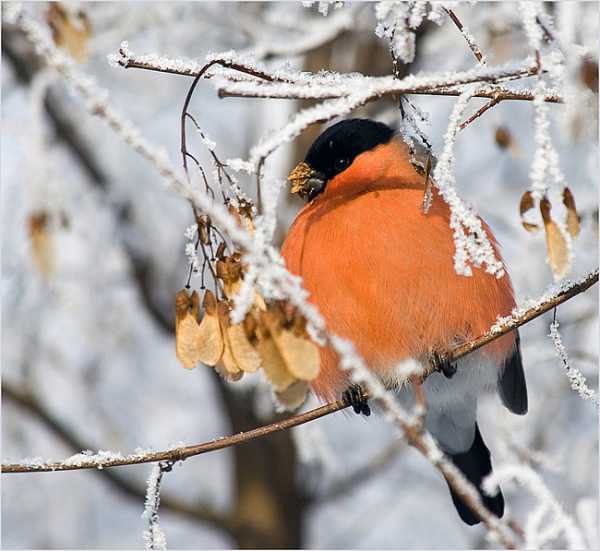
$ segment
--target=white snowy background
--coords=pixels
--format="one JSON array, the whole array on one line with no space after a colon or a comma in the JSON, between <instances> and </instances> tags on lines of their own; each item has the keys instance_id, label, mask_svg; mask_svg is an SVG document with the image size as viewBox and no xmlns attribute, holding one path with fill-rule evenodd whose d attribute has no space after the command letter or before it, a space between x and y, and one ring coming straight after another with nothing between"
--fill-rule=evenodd
<instances>
[{"instance_id":1,"label":"white snowy background","mask_svg":"<svg viewBox=\"0 0 600 551\"><path fill-rule=\"evenodd\" d=\"M137 447L162 449L177 442L196 443L230 433L216 393L211 369L182 370L175 357L173 336L166 334L146 312L126 249L150 259L153 299L167 314L187 275L184 230L193 221L188 203L164 189L159 176L100 121L92 118L53 73L40 74L34 86L24 86L3 54L2 75L2 375L7 384L30 391L60 422L99 449L128 452ZM111 101L137 123L147 138L166 147L172 161L179 164L179 116L190 78L109 66L107 58L126 39L133 51L202 60L208 52L252 48L256 40L285 43L298 38L298 29L321 25L344 10L355 9L353 27L322 57L330 66L311 67L349 71L370 66L392 72L387 40L375 37L374 6L330 8L327 16L296 3L108 3L67 4L86 11L93 25L89 60L81 67L111 93ZM480 402L480 424L496 466L523 463L523 453L562 506L583 527L590 548L597 547L598 409L572 391L549 335L551 313L521 328L522 348L531 404L525 417L511 416L494 396ZM309 548L457 548L486 546L484 528L463 526L455 513L444 480L417 451L405 448L376 475L339 498L311 506L304 521L302 545ZM544 233L531 234L522 229L517 206L528 186L535 149L533 103L506 100L459 133L455 150L458 191L488 222L498 237L519 301L539 295L554 281L547 262ZM3 475L2 480L2 545L6 548L141 548L143 502L120 494L97 472ZM337 413L293 430L303 464L297 473L307 487L324 488L368 462L398 435L392 427L377 415L365 420ZM587 109L578 124L565 106L550 104L553 141L582 218L582 229L574 244L573 280L593 270L598 262L598 202L597 111ZM250 147L270 131L282 126L299 105L291 100L219 99L210 83L200 83L192 107L223 158L247 158ZM531 54L516 3L453 5L493 65ZM165 475L164 490L190 502L207 502L224 511L231 506L230 449L189 459ZM573 365L583 373L592 388L598 389L598 294L595 288L558 308L561 335ZM75 453L33 415L2 396L2 457L14 460L27 457L62 458ZM448 19L440 26L430 23L417 40L417 54L409 72L469 69L475 60L455 26ZM39 99L44 86L50 85L107 178L106 190L95 185L63 144L55 140ZM236 543L223 531L161 509L160 522L171 548L228 548ZM66 215L69 227L52 231L55 267L50 279L41 277L32 260L27 224L29 214L39 208ZM596 51L599 26L597 5L572 2L552 8L559 28L575 29L575 41ZM438 155L455 98L411 95L411 101L429 114L432 126L423 128ZM503 484L510 515L524 526L538 499L525 487ZM283 179L305 152L287 143L267 165L267 175ZM394 125L400 114L390 99L360 111ZM279 240L300 205L281 199ZM150 465L118 468L143 488ZM509 130L515 147L501 150L494 138L499 125ZM306 67L304 57L269 60L270 66ZM26 6L41 21L46 4ZM193 152L205 163L209 159L197 141ZM368 44L373 62L359 59ZM271 408L267 391L258 407ZM486 100L471 100L469 114ZM119 210L127 204L126 222Z\"/></svg>"}]
</instances>

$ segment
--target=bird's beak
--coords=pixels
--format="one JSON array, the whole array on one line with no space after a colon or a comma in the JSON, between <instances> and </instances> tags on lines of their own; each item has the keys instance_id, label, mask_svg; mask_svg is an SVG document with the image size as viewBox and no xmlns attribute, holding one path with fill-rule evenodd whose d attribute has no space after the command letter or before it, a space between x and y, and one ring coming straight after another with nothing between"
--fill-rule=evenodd
<instances>
[{"instance_id":1,"label":"bird's beak","mask_svg":"<svg viewBox=\"0 0 600 551\"><path fill-rule=\"evenodd\" d=\"M322 191L325 185L326 181L325 177L320 173L311 168L307 163L301 162L292 170L287 179L291 184L290 192L298 195L303 198L307 198L311 200Z\"/></svg>"}]
</instances>

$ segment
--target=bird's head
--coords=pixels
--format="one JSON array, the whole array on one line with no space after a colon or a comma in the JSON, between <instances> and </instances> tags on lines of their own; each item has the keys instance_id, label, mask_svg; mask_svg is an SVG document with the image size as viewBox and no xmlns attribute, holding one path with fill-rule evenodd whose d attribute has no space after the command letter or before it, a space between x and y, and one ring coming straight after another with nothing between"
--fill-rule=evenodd
<instances>
[{"instance_id":1,"label":"bird's head","mask_svg":"<svg viewBox=\"0 0 600 551\"><path fill-rule=\"evenodd\" d=\"M310 201L322 194L332 195L341 191L346 192L358 191L373 184L384 185L386 181L392 179L397 183L403 180L414 182L418 180L418 173L410 162L408 148L395 137L395 132L386 124L366 119L348 119L339 122L325 130L315 141L310 148L303 162L299 163L288 176L291 186L290 191Z\"/></svg>"}]
</instances>

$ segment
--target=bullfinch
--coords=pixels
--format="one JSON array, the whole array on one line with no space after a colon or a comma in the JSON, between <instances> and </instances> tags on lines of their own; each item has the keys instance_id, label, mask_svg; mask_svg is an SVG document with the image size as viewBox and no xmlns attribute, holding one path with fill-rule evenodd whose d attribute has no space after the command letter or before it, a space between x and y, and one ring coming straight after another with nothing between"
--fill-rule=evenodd
<instances>
[{"instance_id":1,"label":"bullfinch","mask_svg":"<svg viewBox=\"0 0 600 551\"><path fill-rule=\"evenodd\" d=\"M402 398L413 395L403 379L401 361L411 359L430 367L432 360L438 368L422 383L427 405L425 425L451 460L478 489L486 507L499 517L503 516L504 500L501 491L490 497L481 490L482 479L492 472L490 453L482 437L476 419L478 397L485 391L496 390L504 406L517 415L527 413L527 393L517 331L507 334L451 365L443 358L453 347L486 333L499 316L507 316L515 306L513 290L507 272L501 278L476 268L470 277L456 274L453 259L455 247L450 221L450 209L434 187L430 210L424 211L425 178L409 149L388 125L365 119L348 119L329 127L314 141L305 158L289 175L293 190L308 200L287 232L282 251L288 270L301 277L312 303L318 307L330 330L352 341L370 369ZM347 373L337 367L338 357L329 346L320 350L321 369L311 388L321 399L330 400L345 396L357 412L370 413L359 392L350 386ZM450 488L455 507L462 520L472 526L480 521ZM486 223L482 225L499 258L498 244Z\"/></svg>"}]
</instances>

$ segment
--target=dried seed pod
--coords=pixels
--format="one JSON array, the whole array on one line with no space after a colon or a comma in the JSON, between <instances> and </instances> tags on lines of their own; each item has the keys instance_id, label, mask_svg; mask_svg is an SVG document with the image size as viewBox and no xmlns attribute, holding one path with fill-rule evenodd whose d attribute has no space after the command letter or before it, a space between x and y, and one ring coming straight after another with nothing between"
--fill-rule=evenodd
<instances>
[{"instance_id":1,"label":"dried seed pod","mask_svg":"<svg viewBox=\"0 0 600 551\"><path fill-rule=\"evenodd\" d=\"M222 260L223 260L224 256L224 251L225 253L226 246L225 242L221 242L218 246L216 252L216 258Z\"/></svg>"},{"instance_id":2,"label":"dried seed pod","mask_svg":"<svg viewBox=\"0 0 600 551\"><path fill-rule=\"evenodd\" d=\"M239 253L233 253L235 254L228 257L226 256L216 262L216 273L218 278L222 280L224 291L227 297L231 298L237 294L241 286L242 266Z\"/></svg>"},{"instance_id":3,"label":"dried seed pod","mask_svg":"<svg viewBox=\"0 0 600 551\"><path fill-rule=\"evenodd\" d=\"M197 319L199 302L198 295L195 290L190 298L185 288L177 293L175 302L176 316L176 355L181 364L187 369L195 368L200 360L200 354L198 345L199 331L199 325Z\"/></svg>"},{"instance_id":4,"label":"dried seed pod","mask_svg":"<svg viewBox=\"0 0 600 551\"><path fill-rule=\"evenodd\" d=\"M548 257L552 271L556 279L560 279L568 273L570 266L570 252L567 240L561 229L551 217L551 203L545 196L540 202L540 208L545 227Z\"/></svg>"},{"instance_id":5,"label":"dried seed pod","mask_svg":"<svg viewBox=\"0 0 600 551\"><path fill-rule=\"evenodd\" d=\"M261 358L258 352L252 346L245 332L244 327L240 324L235 324L228 327L226 337L234 359L239 369L243 371L252 373L258 370L261 365Z\"/></svg>"},{"instance_id":6,"label":"dried seed pod","mask_svg":"<svg viewBox=\"0 0 600 551\"><path fill-rule=\"evenodd\" d=\"M306 400L308 393L308 384L303 381L297 381L283 391L276 391L275 394L277 401L288 410L294 410L300 407Z\"/></svg>"},{"instance_id":7,"label":"dried seed pod","mask_svg":"<svg viewBox=\"0 0 600 551\"><path fill-rule=\"evenodd\" d=\"M199 360L206 365L213 366L219 362L224 352L224 340L217 311L217 303L213 293L206 289L204 299L204 316L199 325L199 329L197 339L198 352Z\"/></svg>"},{"instance_id":8,"label":"dried seed pod","mask_svg":"<svg viewBox=\"0 0 600 551\"><path fill-rule=\"evenodd\" d=\"M580 217L577 212L574 197L568 187L565 187L563 191L563 203L567 211L566 226L569 233L573 238L579 234L580 230Z\"/></svg>"},{"instance_id":9,"label":"dried seed pod","mask_svg":"<svg viewBox=\"0 0 600 551\"><path fill-rule=\"evenodd\" d=\"M287 369L295 378L308 381L314 379L318 374L320 366L320 356L318 348L312 340L302 337L296 336L291 329L285 327L285 319L282 314L281 307L277 305L273 305L267 312L262 313L261 318L273 338Z\"/></svg>"},{"instance_id":10,"label":"dried seed pod","mask_svg":"<svg viewBox=\"0 0 600 551\"><path fill-rule=\"evenodd\" d=\"M519 209L521 220L522 225L527 231L532 232L538 231L540 228L538 225L527 222L524 219L524 215L532 209L534 208L534 200L531 191L526 191L523 195L520 202Z\"/></svg>"},{"instance_id":11,"label":"dried seed pod","mask_svg":"<svg viewBox=\"0 0 600 551\"><path fill-rule=\"evenodd\" d=\"M247 337L251 342L255 341L257 337L256 333L258 326L257 320L255 318L252 314L247 314L244 319L242 323L245 332Z\"/></svg>"},{"instance_id":12,"label":"dried seed pod","mask_svg":"<svg viewBox=\"0 0 600 551\"><path fill-rule=\"evenodd\" d=\"M224 337L224 352L220 362L227 373L231 376L235 376L242 371L238 365L233 354L227 331L228 331L230 324L228 309L226 304L220 301L217 308L219 320Z\"/></svg>"},{"instance_id":13,"label":"dried seed pod","mask_svg":"<svg viewBox=\"0 0 600 551\"><path fill-rule=\"evenodd\" d=\"M243 371L239 371L232 373L227 370L224 365L223 361L221 361L215 365L214 368L218 375L225 380L232 382L236 382L242 379L244 373Z\"/></svg>"},{"instance_id":14,"label":"dried seed pod","mask_svg":"<svg viewBox=\"0 0 600 551\"><path fill-rule=\"evenodd\" d=\"M198 226L200 240L203 244L208 245L210 244L209 227L205 224L203 224Z\"/></svg>"},{"instance_id":15,"label":"dried seed pod","mask_svg":"<svg viewBox=\"0 0 600 551\"><path fill-rule=\"evenodd\" d=\"M320 356L318 347L310 340L304 337L298 337L290 330L284 329L275 339L277 345L290 373L298 379L309 381L315 379L319 373L320 365Z\"/></svg>"},{"instance_id":16,"label":"dried seed pod","mask_svg":"<svg viewBox=\"0 0 600 551\"><path fill-rule=\"evenodd\" d=\"M511 146L512 142L512 137L510 132L506 126L497 126L495 133L495 141L498 146L502 149L506 149Z\"/></svg>"},{"instance_id":17,"label":"dried seed pod","mask_svg":"<svg viewBox=\"0 0 600 551\"><path fill-rule=\"evenodd\" d=\"M92 32L90 21L83 11L71 12L66 10L62 4L57 2L52 2L46 14L46 19L52 31L52 37L56 45L67 50L72 57L78 62L85 62L88 56L88 52L87 45Z\"/></svg>"},{"instance_id":18,"label":"dried seed pod","mask_svg":"<svg viewBox=\"0 0 600 551\"><path fill-rule=\"evenodd\" d=\"M225 346L223 357L223 363L226 370L230 373L234 374L238 371L255 372L261 365L261 359L259 354L251 345L245 332L244 327L240 324L231 324L229 317L229 312L227 306L223 303L219 303L218 311L219 313L219 319L224 336Z\"/></svg>"}]
</instances>

